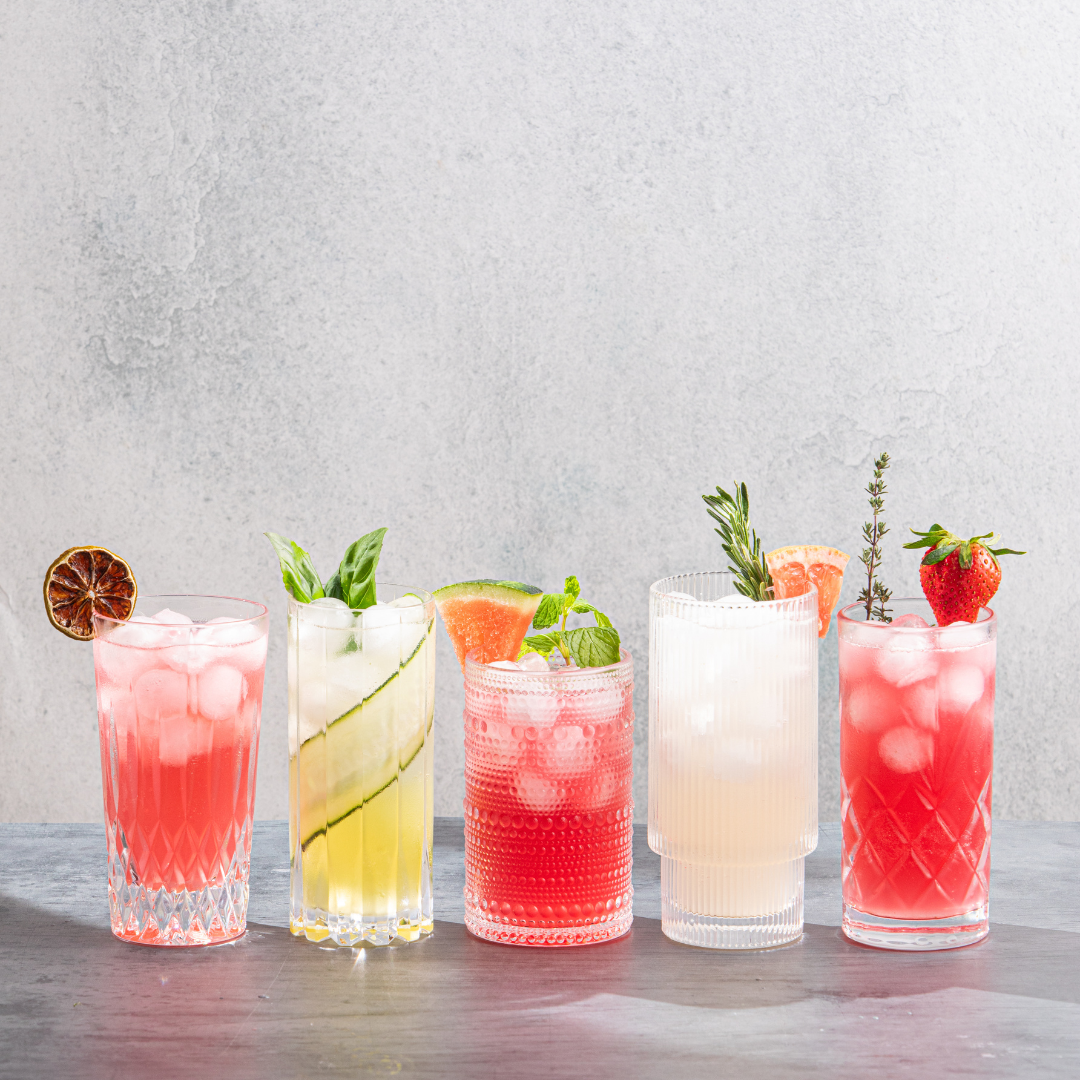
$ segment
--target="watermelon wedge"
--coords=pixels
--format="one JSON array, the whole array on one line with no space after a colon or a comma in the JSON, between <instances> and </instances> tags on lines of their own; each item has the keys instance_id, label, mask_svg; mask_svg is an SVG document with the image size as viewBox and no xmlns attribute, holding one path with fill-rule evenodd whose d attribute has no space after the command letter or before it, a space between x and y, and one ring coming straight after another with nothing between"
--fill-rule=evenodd
<instances>
[{"instance_id":1,"label":"watermelon wedge","mask_svg":"<svg viewBox=\"0 0 1080 1080\"><path fill-rule=\"evenodd\" d=\"M481 662L488 663L500 660L514 660L542 598L543 590L520 582L484 579L445 586L433 592L435 603L445 625L463 672L466 653L479 648Z\"/></svg>"}]
</instances>

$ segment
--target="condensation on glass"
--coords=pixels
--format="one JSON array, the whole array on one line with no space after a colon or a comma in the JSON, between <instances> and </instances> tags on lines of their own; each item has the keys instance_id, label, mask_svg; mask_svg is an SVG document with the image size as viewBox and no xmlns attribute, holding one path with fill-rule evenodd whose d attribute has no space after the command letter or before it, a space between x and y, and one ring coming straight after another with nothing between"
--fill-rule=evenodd
<instances>
[{"instance_id":1,"label":"condensation on glass","mask_svg":"<svg viewBox=\"0 0 1080 1080\"><path fill-rule=\"evenodd\" d=\"M356 611L318 601L307 604L289 600L288 655L291 929L294 934L347 946L417 940L433 931L432 873L434 740L435 604L429 593L412 587L378 583L377 605Z\"/></svg>"},{"instance_id":2,"label":"condensation on glass","mask_svg":"<svg viewBox=\"0 0 1080 1080\"><path fill-rule=\"evenodd\" d=\"M855 603L838 614L841 730L843 933L861 944L912 951L954 948L979 941L989 932L989 880L997 619L989 609L982 609L976 622L937 627L929 604L922 597L891 600L892 623L866 619L865 607Z\"/></svg>"},{"instance_id":3,"label":"condensation on glass","mask_svg":"<svg viewBox=\"0 0 1080 1080\"><path fill-rule=\"evenodd\" d=\"M95 615L94 654L108 857L108 885L112 931L118 937L141 944L175 946L215 944L237 938L245 932L249 889L250 851L268 623L267 608L255 602L212 596L140 596L129 622Z\"/></svg>"},{"instance_id":4,"label":"condensation on glass","mask_svg":"<svg viewBox=\"0 0 1080 1080\"><path fill-rule=\"evenodd\" d=\"M537 672L506 669L478 663L470 652L465 665L465 921L470 932L492 941L529 946L574 946L611 940L628 932L632 921L632 853L633 663L625 648L618 663L604 667Z\"/></svg>"},{"instance_id":5,"label":"condensation on glass","mask_svg":"<svg viewBox=\"0 0 1080 1080\"><path fill-rule=\"evenodd\" d=\"M662 930L674 940L703 947L733 949L770 947L793 941L803 933L804 858L817 844L817 590L785 600L755 602L738 594L729 572L705 572L673 576L654 583L650 590L649 743L649 845L661 858Z\"/></svg>"}]
</instances>

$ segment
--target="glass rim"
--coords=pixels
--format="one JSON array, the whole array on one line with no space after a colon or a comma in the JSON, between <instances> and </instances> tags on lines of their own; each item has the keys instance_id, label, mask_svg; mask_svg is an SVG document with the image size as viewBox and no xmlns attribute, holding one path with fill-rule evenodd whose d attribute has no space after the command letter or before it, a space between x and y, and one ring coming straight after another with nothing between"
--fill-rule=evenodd
<instances>
[{"instance_id":1,"label":"glass rim","mask_svg":"<svg viewBox=\"0 0 1080 1080\"><path fill-rule=\"evenodd\" d=\"M478 652L478 648L471 649L465 656L465 672L476 670L498 676L506 676L512 679L532 677L538 680L558 679L568 681L578 678L609 672L615 673L632 664L632 654L620 643L620 660L612 664L593 667L559 668L542 671L519 670L504 668L493 668L491 664L479 662L473 655Z\"/></svg>"},{"instance_id":2,"label":"glass rim","mask_svg":"<svg viewBox=\"0 0 1080 1080\"><path fill-rule=\"evenodd\" d=\"M419 587L375 579L375 586L386 586L401 589L418 596L425 608L429 603L433 603L433 594ZM316 601L300 601L288 593L289 603L305 609L311 608ZM361 614L370 609L366 608L351 608L347 609L355 615Z\"/></svg>"},{"instance_id":3,"label":"glass rim","mask_svg":"<svg viewBox=\"0 0 1080 1080\"><path fill-rule=\"evenodd\" d=\"M676 603L698 605L704 607L715 607L719 600L707 600L685 595L674 596L677 590L663 589L661 586L678 578L685 578L697 575L714 574L733 579L737 576L729 570L706 570L702 571L689 571L668 575L651 583L649 590L650 595ZM808 588L805 592L792 596L759 601L735 592L728 596L738 595L741 602L733 604L728 601L728 597L721 598L725 601L722 606L736 608L766 608L799 600L818 592L817 586L812 582L808 582Z\"/></svg>"},{"instance_id":4,"label":"glass rim","mask_svg":"<svg viewBox=\"0 0 1080 1080\"><path fill-rule=\"evenodd\" d=\"M220 600L249 605L260 609L257 613L245 618L238 618L233 621L240 623L253 622L268 615L269 611L268 607L260 602L242 598L212 594L151 594L139 593L136 600L166 600L170 599L191 600ZM109 625L122 625L129 622L134 612L125 619L117 618L94 611L93 619ZM174 623L161 621L160 626L192 626L192 622Z\"/></svg>"},{"instance_id":5,"label":"glass rim","mask_svg":"<svg viewBox=\"0 0 1080 1080\"><path fill-rule=\"evenodd\" d=\"M857 607L865 612L865 601L855 601L837 610L836 614L838 628L841 621L865 628L880 628L898 632L911 634L932 632L941 632L980 626L996 625L996 613L986 605L982 606L974 623L960 620L941 626L935 622L924 627L900 626L869 619L856 619L848 613ZM889 603L920 603L930 606L925 597L891 597Z\"/></svg>"}]
</instances>

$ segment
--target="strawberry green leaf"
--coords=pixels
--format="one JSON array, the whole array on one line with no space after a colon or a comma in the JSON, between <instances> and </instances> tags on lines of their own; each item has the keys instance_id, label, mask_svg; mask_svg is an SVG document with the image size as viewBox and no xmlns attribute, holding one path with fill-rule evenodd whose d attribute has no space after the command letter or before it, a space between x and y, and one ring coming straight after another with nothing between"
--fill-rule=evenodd
<instances>
[{"instance_id":1,"label":"strawberry green leaf","mask_svg":"<svg viewBox=\"0 0 1080 1080\"><path fill-rule=\"evenodd\" d=\"M1006 554L1013 554L1022 555L1028 553L1025 551L1021 551L1005 548L987 548L988 551L995 556Z\"/></svg>"},{"instance_id":2,"label":"strawberry green leaf","mask_svg":"<svg viewBox=\"0 0 1080 1080\"><path fill-rule=\"evenodd\" d=\"M943 544L930 550L923 558L921 565L933 565L943 561L960 546L958 542L957 543Z\"/></svg>"}]
</instances>

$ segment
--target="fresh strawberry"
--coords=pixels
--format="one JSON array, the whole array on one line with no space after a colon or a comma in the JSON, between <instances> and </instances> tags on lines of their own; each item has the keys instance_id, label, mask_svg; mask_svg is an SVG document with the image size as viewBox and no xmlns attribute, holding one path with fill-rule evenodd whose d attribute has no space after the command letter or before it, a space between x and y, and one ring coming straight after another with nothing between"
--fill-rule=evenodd
<instances>
[{"instance_id":1,"label":"fresh strawberry","mask_svg":"<svg viewBox=\"0 0 1080 1080\"><path fill-rule=\"evenodd\" d=\"M965 541L936 523L927 532L911 531L920 539L903 546L908 549L929 548L920 565L920 578L924 594L933 611L939 627L958 621L975 622L981 608L987 604L997 591L1002 577L997 555L1026 553L1006 548L991 548L980 542L993 539L994 534L984 534Z\"/></svg>"}]
</instances>

